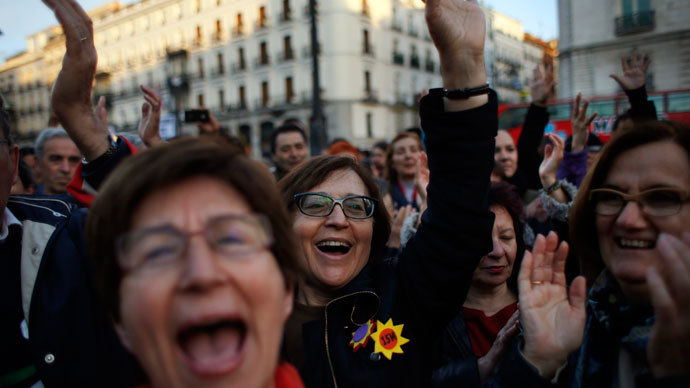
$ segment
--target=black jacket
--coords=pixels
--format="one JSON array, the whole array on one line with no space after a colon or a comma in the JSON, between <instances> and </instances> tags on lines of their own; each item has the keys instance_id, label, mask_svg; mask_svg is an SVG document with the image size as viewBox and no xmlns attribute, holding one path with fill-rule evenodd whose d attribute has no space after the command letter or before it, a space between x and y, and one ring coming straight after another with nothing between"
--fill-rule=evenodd
<instances>
[{"instance_id":1,"label":"black jacket","mask_svg":"<svg viewBox=\"0 0 690 388\"><path fill-rule=\"evenodd\" d=\"M427 149L431 174L428 189L428 207L417 232L395 260L379 260L374 258L356 278L342 289L326 307L324 319L306 323L303 327L304 368L300 371L307 387L425 387L430 386L435 345L449 322L455 315L480 258L491 249L491 232L494 215L488 210L487 199L497 128L497 95L492 91L488 104L468 111L445 113L441 96L430 94L422 100L420 111L423 128L427 137ZM403 353L393 353L390 360L379 353L374 353L374 340L370 339L367 346L355 352L349 345L354 330L371 318L384 324L391 318L393 325L404 324L401 336L410 340L400 347Z\"/></svg>"},{"instance_id":2,"label":"black jacket","mask_svg":"<svg viewBox=\"0 0 690 388\"><path fill-rule=\"evenodd\" d=\"M120 344L110 320L106 317L94 295L91 285L83 233L85 210L76 208L67 196L51 197L21 196L10 196L7 207L23 225L22 253L21 257L2 257L3 260L22 260L22 299L29 331L29 343L32 360L45 387L83 387L90 386L109 387L124 386L130 382L134 372L133 360Z\"/></svg>"}]
</instances>

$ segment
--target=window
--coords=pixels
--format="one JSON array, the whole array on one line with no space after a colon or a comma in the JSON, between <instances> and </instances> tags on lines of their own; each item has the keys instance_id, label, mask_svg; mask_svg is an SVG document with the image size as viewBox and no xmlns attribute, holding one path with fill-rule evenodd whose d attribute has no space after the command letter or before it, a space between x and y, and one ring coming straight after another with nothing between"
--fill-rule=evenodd
<instances>
[{"instance_id":1,"label":"window","mask_svg":"<svg viewBox=\"0 0 690 388\"><path fill-rule=\"evenodd\" d=\"M260 43L260 65L264 65L268 64L269 60L267 49L267 43L264 41Z\"/></svg>"},{"instance_id":2,"label":"window","mask_svg":"<svg viewBox=\"0 0 690 388\"><path fill-rule=\"evenodd\" d=\"M362 0L362 15L369 15L369 6L367 0Z\"/></svg>"},{"instance_id":3,"label":"window","mask_svg":"<svg viewBox=\"0 0 690 388\"><path fill-rule=\"evenodd\" d=\"M371 76L369 71L365 71L364 74L365 88L365 92L367 92L367 94L371 93Z\"/></svg>"},{"instance_id":4,"label":"window","mask_svg":"<svg viewBox=\"0 0 690 388\"><path fill-rule=\"evenodd\" d=\"M241 47L239 47L238 50L238 61L239 69L244 70L246 67L245 62L244 49Z\"/></svg>"},{"instance_id":5,"label":"window","mask_svg":"<svg viewBox=\"0 0 690 388\"><path fill-rule=\"evenodd\" d=\"M368 30L364 29L362 34L363 48L363 53L366 54L371 54L371 48L369 42L369 34Z\"/></svg>"},{"instance_id":6,"label":"window","mask_svg":"<svg viewBox=\"0 0 690 388\"><path fill-rule=\"evenodd\" d=\"M218 53L217 56L217 70L218 74L224 74L224 70L223 55L222 53Z\"/></svg>"},{"instance_id":7,"label":"window","mask_svg":"<svg viewBox=\"0 0 690 388\"><path fill-rule=\"evenodd\" d=\"M282 3L281 21L287 21L291 20L291 12L289 0L283 0Z\"/></svg>"},{"instance_id":8,"label":"window","mask_svg":"<svg viewBox=\"0 0 690 388\"><path fill-rule=\"evenodd\" d=\"M369 138L373 138L373 121L372 114L371 112L367 112L366 115L366 125L367 137Z\"/></svg>"},{"instance_id":9,"label":"window","mask_svg":"<svg viewBox=\"0 0 690 388\"><path fill-rule=\"evenodd\" d=\"M198 94L197 97L197 102L199 107L204 107L204 95L202 94Z\"/></svg>"},{"instance_id":10,"label":"window","mask_svg":"<svg viewBox=\"0 0 690 388\"><path fill-rule=\"evenodd\" d=\"M668 100L668 112L671 113L682 112L686 112L690 111L690 93L679 93L675 94L670 94L667 96ZM658 110L661 112L662 110Z\"/></svg>"},{"instance_id":11,"label":"window","mask_svg":"<svg viewBox=\"0 0 690 388\"><path fill-rule=\"evenodd\" d=\"M195 9L196 7L196 12L199 13L201 11L202 7L202 0L196 0L196 4Z\"/></svg>"},{"instance_id":12,"label":"window","mask_svg":"<svg viewBox=\"0 0 690 388\"><path fill-rule=\"evenodd\" d=\"M499 128L507 130L522 125L527 112L528 108L510 108L501 113L499 117Z\"/></svg>"},{"instance_id":13,"label":"window","mask_svg":"<svg viewBox=\"0 0 690 388\"><path fill-rule=\"evenodd\" d=\"M200 78L204 78L204 69L203 58L197 58L197 62L198 76Z\"/></svg>"},{"instance_id":14,"label":"window","mask_svg":"<svg viewBox=\"0 0 690 388\"><path fill-rule=\"evenodd\" d=\"M195 29L195 33L194 46L200 46L202 42L202 31L201 26L197 26Z\"/></svg>"},{"instance_id":15,"label":"window","mask_svg":"<svg viewBox=\"0 0 690 388\"><path fill-rule=\"evenodd\" d=\"M261 102L262 106L264 107L268 106L269 101L269 97L268 82L264 80L261 84L261 91L262 95Z\"/></svg>"},{"instance_id":16,"label":"window","mask_svg":"<svg viewBox=\"0 0 690 388\"><path fill-rule=\"evenodd\" d=\"M246 97L245 86L240 86L238 90L239 104L240 109L245 109L246 107Z\"/></svg>"},{"instance_id":17,"label":"window","mask_svg":"<svg viewBox=\"0 0 690 388\"><path fill-rule=\"evenodd\" d=\"M259 18L257 21L257 28L263 28L267 26L267 22L266 11L265 6L261 6L259 9Z\"/></svg>"},{"instance_id":18,"label":"window","mask_svg":"<svg viewBox=\"0 0 690 388\"><path fill-rule=\"evenodd\" d=\"M615 102L613 99L608 101L596 101L590 102L588 110L590 112L597 112L599 117L612 116L616 116Z\"/></svg>"},{"instance_id":19,"label":"window","mask_svg":"<svg viewBox=\"0 0 690 388\"><path fill-rule=\"evenodd\" d=\"M283 39L283 43L284 49L283 59L288 60L294 59L293 58L293 52L291 43L291 39L290 35L286 35Z\"/></svg>"},{"instance_id":20,"label":"window","mask_svg":"<svg viewBox=\"0 0 690 388\"><path fill-rule=\"evenodd\" d=\"M551 120L569 120L571 116L571 108L570 104L561 104L557 105L552 105L547 107L547 111L549 112Z\"/></svg>"},{"instance_id":21,"label":"window","mask_svg":"<svg viewBox=\"0 0 690 388\"><path fill-rule=\"evenodd\" d=\"M243 35L243 22L242 13L237 13L236 20L236 24L234 28L233 29L233 36L236 37Z\"/></svg>"},{"instance_id":22,"label":"window","mask_svg":"<svg viewBox=\"0 0 690 388\"><path fill-rule=\"evenodd\" d=\"M285 91L286 95L285 96L287 104L292 102L294 97L293 82L293 78L291 77L286 77L285 80Z\"/></svg>"},{"instance_id":23,"label":"window","mask_svg":"<svg viewBox=\"0 0 690 388\"><path fill-rule=\"evenodd\" d=\"M218 91L218 95L219 107L221 110L225 110L225 100L224 91L225 90L221 89Z\"/></svg>"},{"instance_id":24,"label":"window","mask_svg":"<svg viewBox=\"0 0 690 388\"><path fill-rule=\"evenodd\" d=\"M214 38L216 41L221 39L222 35L222 21L219 19L217 19L215 25L215 29Z\"/></svg>"}]
</instances>

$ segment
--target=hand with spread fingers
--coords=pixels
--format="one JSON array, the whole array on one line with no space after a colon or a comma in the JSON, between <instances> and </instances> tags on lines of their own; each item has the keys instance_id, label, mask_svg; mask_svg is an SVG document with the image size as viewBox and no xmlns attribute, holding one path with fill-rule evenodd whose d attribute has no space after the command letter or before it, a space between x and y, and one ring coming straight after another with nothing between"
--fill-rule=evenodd
<instances>
[{"instance_id":1,"label":"hand with spread fingers","mask_svg":"<svg viewBox=\"0 0 690 388\"><path fill-rule=\"evenodd\" d=\"M662 234L658 237L657 248L661 252L662 261L660 270L650 266L647 275L647 282L649 286L651 301L656 318L647 348L647 357L653 373L655 377L661 377L690 374L690 233L685 232L681 239L668 234Z\"/></svg>"},{"instance_id":2,"label":"hand with spread fingers","mask_svg":"<svg viewBox=\"0 0 690 388\"><path fill-rule=\"evenodd\" d=\"M500 360L502 356L511 344L518 332L519 316L519 311L516 311L498 333L488 353L476 360L481 383L485 382Z\"/></svg>"},{"instance_id":3,"label":"hand with spread fingers","mask_svg":"<svg viewBox=\"0 0 690 388\"><path fill-rule=\"evenodd\" d=\"M651 61L645 54L641 55L636 52L629 57L625 57L621 58L621 65L623 73L622 77L616 74L611 74L610 77L614 79L619 84L623 90L633 90L644 86L645 84L647 70L651 62Z\"/></svg>"},{"instance_id":4,"label":"hand with spread fingers","mask_svg":"<svg viewBox=\"0 0 690 388\"><path fill-rule=\"evenodd\" d=\"M160 136L160 125L161 107L162 103L159 95L152 88L142 85L141 88L145 102L142 106L142 117L138 126L138 134L146 146L150 148L159 144L164 143Z\"/></svg>"},{"instance_id":5,"label":"hand with spread fingers","mask_svg":"<svg viewBox=\"0 0 690 388\"><path fill-rule=\"evenodd\" d=\"M539 175L543 189L549 188L557 182L557 172L560 165L564 158L565 141L561 137L553 133L549 133L544 136L552 143L546 145L544 151L544 158L541 163L539 169ZM561 203L567 203L568 199L562 189L556 189L549 194Z\"/></svg>"},{"instance_id":6,"label":"hand with spread fingers","mask_svg":"<svg viewBox=\"0 0 690 388\"><path fill-rule=\"evenodd\" d=\"M553 96L553 88L555 83L553 80L553 69L552 65L547 65L545 69L545 75L541 70L540 65L537 65L533 71L533 78L530 84L530 94L532 99L532 103L538 106L545 107L548 101Z\"/></svg>"},{"instance_id":7,"label":"hand with spread fingers","mask_svg":"<svg viewBox=\"0 0 690 388\"><path fill-rule=\"evenodd\" d=\"M523 330L525 343L522 350L524 358L536 367L544 378L551 379L559 367L565 363L569 354L576 350L582 344L586 317L585 303L586 297L586 283L584 277L579 276L573 280L569 291L566 284L565 265L569 248L566 242L558 243L557 233L551 232L546 238L541 235L537 236L532 253L526 252L523 259L518 279L520 320Z\"/></svg>"},{"instance_id":8,"label":"hand with spread fingers","mask_svg":"<svg viewBox=\"0 0 690 388\"><path fill-rule=\"evenodd\" d=\"M589 105L589 101L585 100L580 108L580 103L582 98L581 93L577 94L571 117L572 133L572 145L571 152L578 152L582 151L587 143L589 132L589 127L592 122L598 113L596 111L587 118L587 110Z\"/></svg>"},{"instance_id":9,"label":"hand with spread fingers","mask_svg":"<svg viewBox=\"0 0 690 388\"><path fill-rule=\"evenodd\" d=\"M62 68L55 82L52 93L51 104L60 122L83 154L88 160L92 160L103 154L109 147L110 143L108 130L92 107L91 102L91 91L97 64L97 55L93 39L93 28L92 21L76 0L42 0L46 5L52 9L64 32L66 44L66 52L63 59Z\"/></svg>"},{"instance_id":10,"label":"hand with spread fingers","mask_svg":"<svg viewBox=\"0 0 690 388\"><path fill-rule=\"evenodd\" d=\"M447 89L460 89L478 87L486 85L486 75L484 65L484 45L486 29L485 18L477 0L426 0L425 15L430 35L439 53L443 80L443 87ZM465 110L485 104L488 100L487 95L479 95L466 100L452 100L446 102L446 110Z\"/></svg>"}]
</instances>

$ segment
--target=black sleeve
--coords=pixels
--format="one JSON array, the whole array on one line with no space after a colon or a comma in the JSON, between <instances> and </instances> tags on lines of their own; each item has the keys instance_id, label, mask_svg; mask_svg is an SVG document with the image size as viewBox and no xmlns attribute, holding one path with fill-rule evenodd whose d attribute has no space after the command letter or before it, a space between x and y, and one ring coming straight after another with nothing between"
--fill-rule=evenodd
<instances>
[{"instance_id":1,"label":"black sleeve","mask_svg":"<svg viewBox=\"0 0 690 388\"><path fill-rule=\"evenodd\" d=\"M631 106L628 112L632 119L646 119L657 120L657 114L655 106L653 102L648 100L648 98L645 85L639 88L631 90L624 90L628 98Z\"/></svg>"},{"instance_id":2,"label":"black sleeve","mask_svg":"<svg viewBox=\"0 0 690 388\"><path fill-rule=\"evenodd\" d=\"M541 158L538 152L544 133L545 128L549 120L549 115L546 108L531 104L526 115L522 128L517 147L518 153L518 168L527 180L527 188L537 190L541 188L541 181L538 174L539 166L541 162Z\"/></svg>"},{"instance_id":3,"label":"black sleeve","mask_svg":"<svg viewBox=\"0 0 690 388\"><path fill-rule=\"evenodd\" d=\"M444 112L443 97L433 94L427 95L421 102L420 111L422 127L426 134L430 176L428 188L428 207L422 216L422 222L415 235L402 250L397 271L409 309L431 332L440 337L445 327L455 315L478 262L492 247L491 232L494 218L488 207L487 197L494 160L495 136L497 132L497 95L492 91L489 96L489 102L482 106L461 112Z\"/></svg>"},{"instance_id":4,"label":"black sleeve","mask_svg":"<svg viewBox=\"0 0 690 388\"><path fill-rule=\"evenodd\" d=\"M121 161L132 154L132 151L127 143L120 136L117 140L117 147L115 153L109 157L104 159L97 159L89 163L83 165L82 172L82 177L91 187L97 191L103 182Z\"/></svg>"}]
</instances>

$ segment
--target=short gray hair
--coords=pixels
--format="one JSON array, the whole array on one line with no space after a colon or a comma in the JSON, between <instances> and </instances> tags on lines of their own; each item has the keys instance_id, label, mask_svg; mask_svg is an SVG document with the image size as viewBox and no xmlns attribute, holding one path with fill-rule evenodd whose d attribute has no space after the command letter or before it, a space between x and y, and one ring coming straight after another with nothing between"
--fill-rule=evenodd
<instances>
[{"instance_id":1,"label":"short gray hair","mask_svg":"<svg viewBox=\"0 0 690 388\"><path fill-rule=\"evenodd\" d=\"M36 156L39 160L42 159L45 143L49 140L56 138L69 138L69 136L65 130L60 127L49 127L41 131L36 140L35 145L35 150Z\"/></svg>"}]
</instances>

